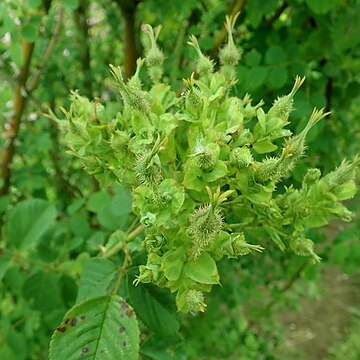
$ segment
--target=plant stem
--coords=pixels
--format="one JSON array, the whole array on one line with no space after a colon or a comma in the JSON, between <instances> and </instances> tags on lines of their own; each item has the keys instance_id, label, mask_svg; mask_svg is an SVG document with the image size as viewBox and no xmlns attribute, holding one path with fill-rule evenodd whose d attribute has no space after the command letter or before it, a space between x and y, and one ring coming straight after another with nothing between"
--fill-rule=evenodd
<instances>
[{"instance_id":1,"label":"plant stem","mask_svg":"<svg viewBox=\"0 0 360 360\"><path fill-rule=\"evenodd\" d=\"M124 252L125 256L123 264L118 270L119 274L116 282L113 289L112 294L115 295L118 293L121 283L122 280L125 274L128 267L131 263L131 258L129 250L126 244L122 244L122 248Z\"/></svg>"},{"instance_id":2,"label":"plant stem","mask_svg":"<svg viewBox=\"0 0 360 360\"><path fill-rule=\"evenodd\" d=\"M104 253L103 257L105 258L109 258L116 254L119 251L124 248L124 244L123 242L119 242L107 252ZM144 230L144 226L141 224L140 224L132 231L126 236L125 241L126 242L128 242L135 238L138 235Z\"/></svg>"}]
</instances>

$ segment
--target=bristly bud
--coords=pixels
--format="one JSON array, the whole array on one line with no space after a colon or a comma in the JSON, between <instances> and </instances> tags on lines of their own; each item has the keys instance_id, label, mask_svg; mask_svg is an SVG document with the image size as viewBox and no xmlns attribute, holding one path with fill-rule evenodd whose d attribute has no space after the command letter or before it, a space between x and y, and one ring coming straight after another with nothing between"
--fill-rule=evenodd
<instances>
[{"instance_id":1,"label":"bristly bud","mask_svg":"<svg viewBox=\"0 0 360 360\"><path fill-rule=\"evenodd\" d=\"M194 315L199 312L204 312L206 309L206 305L204 297L202 292L198 290L194 289L185 289L177 293L176 300L177 306L179 310L190 315Z\"/></svg>"},{"instance_id":2,"label":"bristly bud","mask_svg":"<svg viewBox=\"0 0 360 360\"><path fill-rule=\"evenodd\" d=\"M158 155L150 156L147 154L145 155L140 155L137 159L135 165L135 172L136 176L140 183L147 186L151 188L159 184L163 179L161 164Z\"/></svg>"},{"instance_id":3,"label":"bristly bud","mask_svg":"<svg viewBox=\"0 0 360 360\"><path fill-rule=\"evenodd\" d=\"M246 242L244 234L243 233L241 234L237 234L232 241L232 247L234 255L235 256L243 256L248 254L252 252L252 251L261 252L265 249L259 245L255 245L249 244Z\"/></svg>"},{"instance_id":4,"label":"bristly bud","mask_svg":"<svg viewBox=\"0 0 360 360\"><path fill-rule=\"evenodd\" d=\"M238 13L231 17L226 16L225 27L227 31L228 35L228 43L221 49L219 54L220 62L222 66L226 67L235 68L238 63L241 57L241 51L239 51L235 45L232 34L237 18L240 13Z\"/></svg>"},{"instance_id":5,"label":"bristly bud","mask_svg":"<svg viewBox=\"0 0 360 360\"><path fill-rule=\"evenodd\" d=\"M298 76L296 76L294 85L290 93L287 95L280 97L277 98L274 102L268 113L269 118L270 117L274 117L279 118L284 121L287 121L289 116L293 109L293 98L296 93L303 83L305 79L305 77L301 78Z\"/></svg>"},{"instance_id":6,"label":"bristly bud","mask_svg":"<svg viewBox=\"0 0 360 360\"><path fill-rule=\"evenodd\" d=\"M120 67L116 67L110 64L110 71L113 76L118 87L123 100L125 105L135 112L140 116L150 117L150 107L148 103L144 97L141 91L135 89L125 84L122 75Z\"/></svg>"},{"instance_id":7,"label":"bristly bud","mask_svg":"<svg viewBox=\"0 0 360 360\"><path fill-rule=\"evenodd\" d=\"M187 307L187 312L204 312L206 308L205 300L202 292L194 289L189 289L188 291L187 289L185 296L185 300Z\"/></svg>"},{"instance_id":8,"label":"bristly bud","mask_svg":"<svg viewBox=\"0 0 360 360\"><path fill-rule=\"evenodd\" d=\"M302 184L302 188L306 190L320 179L321 175L321 171L320 170L316 168L311 168L313 169L308 169L308 170L303 179Z\"/></svg>"},{"instance_id":9,"label":"bristly bud","mask_svg":"<svg viewBox=\"0 0 360 360\"><path fill-rule=\"evenodd\" d=\"M327 184L331 189L342 185L346 183L355 179L356 175L356 170L360 165L360 155L356 155L352 162L345 160L343 160L341 164L333 171L323 177L321 181Z\"/></svg>"},{"instance_id":10,"label":"bristly bud","mask_svg":"<svg viewBox=\"0 0 360 360\"><path fill-rule=\"evenodd\" d=\"M279 164L280 166L281 159L272 157L264 159L262 162L257 162L253 164L254 168L254 175L257 182L263 183L274 178L278 179L277 178Z\"/></svg>"},{"instance_id":11,"label":"bristly bud","mask_svg":"<svg viewBox=\"0 0 360 360\"><path fill-rule=\"evenodd\" d=\"M133 283L136 287L140 282L143 283L150 283L154 281L154 271L148 266L140 265L139 268L139 274L134 281Z\"/></svg>"},{"instance_id":12,"label":"bristly bud","mask_svg":"<svg viewBox=\"0 0 360 360\"><path fill-rule=\"evenodd\" d=\"M207 77L213 73L214 69L214 62L208 57L204 55L203 54L200 48L197 40L195 36L194 35L190 35L190 41L187 43L191 46L197 51L198 57L196 65L196 70L200 77Z\"/></svg>"},{"instance_id":13,"label":"bristly bud","mask_svg":"<svg viewBox=\"0 0 360 360\"><path fill-rule=\"evenodd\" d=\"M284 167L285 166L287 172L291 171L295 164L304 154L306 148L305 144L305 140L306 136L310 129L322 119L330 113L324 113L324 109L317 110L316 107L313 111L311 116L307 124L301 133L288 139L285 144L282 154L281 159Z\"/></svg>"},{"instance_id":14,"label":"bristly bud","mask_svg":"<svg viewBox=\"0 0 360 360\"><path fill-rule=\"evenodd\" d=\"M230 159L233 165L234 165L240 169L246 167L247 167L252 164L254 160L253 159L250 149L247 147L240 147L233 149L233 150L230 155Z\"/></svg>"},{"instance_id":15,"label":"bristly bud","mask_svg":"<svg viewBox=\"0 0 360 360\"><path fill-rule=\"evenodd\" d=\"M223 223L223 219L219 209L215 208L211 204L202 206L195 210L190 219L190 225L189 232L190 238L192 242L192 247L190 251L190 256L194 259L198 258L201 254L214 240L219 233L221 229Z\"/></svg>"},{"instance_id":16,"label":"bristly bud","mask_svg":"<svg viewBox=\"0 0 360 360\"><path fill-rule=\"evenodd\" d=\"M219 158L220 152L220 148L218 144L212 143L204 145L204 139L200 138L197 142L196 146L192 155L190 156L195 158L196 162L200 169L206 172L212 170L216 164Z\"/></svg>"},{"instance_id":17,"label":"bristly bud","mask_svg":"<svg viewBox=\"0 0 360 360\"><path fill-rule=\"evenodd\" d=\"M158 47L156 42L162 27L160 26L153 28L148 24L144 24L141 29L148 34L150 39L151 44L150 49L147 50L145 58L146 64L148 68L150 79L155 83L160 82L163 74L163 65L165 57L163 53Z\"/></svg>"},{"instance_id":18,"label":"bristly bud","mask_svg":"<svg viewBox=\"0 0 360 360\"><path fill-rule=\"evenodd\" d=\"M196 117L198 117L203 109L204 103L202 95L200 90L195 86L194 85L194 73L192 73L190 78L186 80L184 79L185 84L188 86L188 89L185 96L185 107L188 112L192 115Z\"/></svg>"},{"instance_id":19,"label":"bristly bud","mask_svg":"<svg viewBox=\"0 0 360 360\"><path fill-rule=\"evenodd\" d=\"M312 257L314 263L318 263L322 260L321 259L314 251L314 245L313 241L307 238L303 237L296 237L290 241L290 247L296 255L303 256L308 256Z\"/></svg>"}]
</instances>

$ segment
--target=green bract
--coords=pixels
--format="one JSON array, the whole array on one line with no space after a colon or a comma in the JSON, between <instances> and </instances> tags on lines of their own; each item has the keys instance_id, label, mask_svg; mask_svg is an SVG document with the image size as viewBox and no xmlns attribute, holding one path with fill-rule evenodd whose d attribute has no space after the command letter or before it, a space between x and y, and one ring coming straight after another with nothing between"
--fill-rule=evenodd
<instances>
[{"instance_id":1,"label":"green bract","mask_svg":"<svg viewBox=\"0 0 360 360\"><path fill-rule=\"evenodd\" d=\"M110 66L124 104L123 109L114 119L107 118L101 104L92 103L76 93L71 94L71 109L65 112L65 121L58 121L65 135L65 141L72 154L81 159L85 170L96 177L103 186L117 182L127 184L133 191L133 211L143 225L145 234L143 245L148 254L147 263L141 266L136 282L153 283L177 293L176 300L178 309L185 312L205 311L204 294L220 281L216 263L224 257L235 258L262 251L263 246L251 244L255 236L264 246L268 238L283 251L292 251L299 256L309 256L316 262L320 260L314 250L314 244L307 234L309 228L326 225L333 216L348 221L352 214L339 202L353 197L356 191L355 171L360 162L359 155L351 161L345 161L334 171L322 177L319 170L310 168L299 189L292 185L282 186L281 181L288 178L306 150L305 138L309 130L327 114L322 110L314 110L302 133L293 134L287 128L293 106L293 97L305 79L296 76L294 87L288 95L279 97L268 111L262 108L263 102L253 105L249 94L242 99L231 96L231 88L236 83L235 68L241 53L236 49L231 34L235 18L229 19L225 22L229 37L228 44L220 50L220 67L213 73L214 62L202 54L195 36L190 37L190 45L196 49L198 56L195 73L186 82L188 90L179 98L168 83L162 82L162 65L164 57L155 43L160 29L154 31L148 24L144 28L151 38L151 47L147 53L145 62L153 84L150 89L142 89L138 71L128 83L124 82L120 67ZM138 61L138 67L144 66L144 61Z\"/></svg>"}]
</instances>

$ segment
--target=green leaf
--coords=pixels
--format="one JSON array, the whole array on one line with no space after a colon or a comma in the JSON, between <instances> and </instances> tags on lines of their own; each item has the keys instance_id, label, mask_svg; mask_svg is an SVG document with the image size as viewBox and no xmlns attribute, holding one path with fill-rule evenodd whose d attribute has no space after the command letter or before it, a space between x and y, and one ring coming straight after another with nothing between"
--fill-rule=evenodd
<instances>
[{"instance_id":1,"label":"green leaf","mask_svg":"<svg viewBox=\"0 0 360 360\"><path fill-rule=\"evenodd\" d=\"M273 89L278 89L284 86L286 83L288 79L288 70L284 67L274 67L276 68L271 69L268 75L268 86Z\"/></svg>"},{"instance_id":2,"label":"green leaf","mask_svg":"<svg viewBox=\"0 0 360 360\"><path fill-rule=\"evenodd\" d=\"M161 265L161 270L165 272L164 273L165 277L170 281L175 281L179 279L181 274L184 262L185 254L185 250L181 247L176 250L169 251L169 252L164 255Z\"/></svg>"},{"instance_id":3,"label":"green leaf","mask_svg":"<svg viewBox=\"0 0 360 360\"><path fill-rule=\"evenodd\" d=\"M339 2L339 0L325 0L327 1L321 0L306 0L306 2L308 6L314 13L319 14L325 14L335 8Z\"/></svg>"},{"instance_id":4,"label":"green leaf","mask_svg":"<svg viewBox=\"0 0 360 360\"><path fill-rule=\"evenodd\" d=\"M58 275L54 273L50 272L39 271L26 279L23 289L23 295L27 300L28 303L36 310L47 312L54 310L62 306L61 295Z\"/></svg>"},{"instance_id":5,"label":"green leaf","mask_svg":"<svg viewBox=\"0 0 360 360\"><path fill-rule=\"evenodd\" d=\"M264 83L268 70L263 66L255 66L248 71L246 77L246 83L250 89L255 89L259 87Z\"/></svg>"},{"instance_id":6,"label":"green leaf","mask_svg":"<svg viewBox=\"0 0 360 360\"><path fill-rule=\"evenodd\" d=\"M185 274L191 279L196 282L204 284L219 284L219 277L217 267L214 259L207 253L203 253L197 260L191 261L185 264Z\"/></svg>"},{"instance_id":7,"label":"green leaf","mask_svg":"<svg viewBox=\"0 0 360 360\"><path fill-rule=\"evenodd\" d=\"M36 40L39 34L39 27L41 22L41 18L38 16L34 16L26 23L24 25L21 29L21 33L24 39L33 42Z\"/></svg>"},{"instance_id":8,"label":"green leaf","mask_svg":"<svg viewBox=\"0 0 360 360\"><path fill-rule=\"evenodd\" d=\"M49 360L72 360L85 358L89 359L108 360L119 359L138 360L140 333L134 310L119 296L114 295L112 296L102 296L89 299L75 306L66 313L62 322L55 331L50 342Z\"/></svg>"},{"instance_id":9,"label":"green leaf","mask_svg":"<svg viewBox=\"0 0 360 360\"><path fill-rule=\"evenodd\" d=\"M9 47L8 51L11 59L16 65L20 67L23 63L23 59L22 48L21 43L17 42L12 42Z\"/></svg>"},{"instance_id":10,"label":"green leaf","mask_svg":"<svg viewBox=\"0 0 360 360\"><path fill-rule=\"evenodd\" d=\"M262 58L261 53L254 49L251 50L245 54L244 59L245 64L250 67L252 67L260 64Z\"/></svg>"},{"instance_id":11,"label":"green leaf","mask_svg":"<svg viewBox=\"0 0 360 360\"><path fill-rule=\"evenodd\" d=\"M263 154L272 152L276 150L277 148L277 146L271 142L272 141L268 138L264 138L259 141L256 142L253 147L256 152L260 154Z\"/></svg>"},{"instance_id":12,"label":"green leaf","mask_svg":"<svg viewBox=\"0 0 360 360\"><path fill-rule=\"evenodd\" d=\"M41 7L39 6L43 3L42 2L41 0L28 0L28 6L31 8L35 9L39 7Z\"/></svg>"},{"instance_id":13,"label":"green leaf","mask_svg":"<svg viewBox=\"0 0 360 360\"><path fill-rule=\"evenodd\" d=\"M146 324L148 328L156 332L165 336L169 336L177 334L180 324L172 312L169 303L172 305L173 301L171 297L168 301L169 295L169 291L157 288L153 286L140 284L135 287L130 282L129 287L129 294L131 302L134 307L139 318Z\"/></svg>"},{"instance_id":14,"label":"green leaf","mask_svg":"<svg viewBox=\"0 0 360 360\"><path fill-rule=\"evenodd\" d=\"M42 236L51 226L56 218L57 212L54 206L46 201L41 199L31 199L19 203L14 209L10 215L7 227L7 238L8 242L17 248L25 249L31 246L36 246Z\"/></svg>"},{"instance_id":15,"label":"green leaf","mask_svg":"<svg viewBox=\"0 0 360 360\"><path fill-rule=\"evenodd\" d=\"M117 272L117 267L110 261L105 259L99 258L95 258L89 260L86 264L81 275L79 289L77 298L76 302L78 303L83 301L89 298L98 296L105 295Z\"/></svg>"},{"instance_id":16,"label":"green leaf","mask_svg":"<svg viewBox=\"0 0 360 360\"><path fill-rule=\"evenodd\" d=\"M93 193L90 197L88 201L87 208L91 211L97 213L99 212L110 205L111 201L111 197L107 192L103 191L98 191L100 192Z\"/></svg>"},{"instance_id":17,"label":"green leaf","mask_svg":"<svg viewBox=\"0 0 360 360\"><path fill-rule=\"evenodd\" d=\"M286 60L287 56L284 50L281 46L270 46L266 52L265 57L265 63L268 64L275 65L273 64L278 64Z\"/></svg>"},{"instance_id":18,"label":"green leaf","mask_svg":"<svg viewBox=\"0 0 360 360\"><path fill-rule=\"evenodd\" d=\"M79 5L79 0L62 0L62 5L66 8L72 10L76 10Z\"/></svg>"},{"instance_id":19,"label":"green leaf","mask_svg":"<svg viewBox=\"0 0 360 360\"><path fill-rule=\"evenodd\" d=\"M119 187L119 189L116 194L114 198L112 200L111 207L111 211L115 214L119 216L127 215L127 214L131 213L132 209L132 201L131 192L127 189L124 187Z\"/></svg>"},{"instance_id":20,"label":"green leaf","mask_svg":"<svg viewBox=\"0 0 360 360\"><path fill-rule=\"evenodd\" d=\"M10 254L4 253L5 254L0 254L0 280L1 282L6 273L11 263L11 258Z\"/></svg>"}]
</instances>

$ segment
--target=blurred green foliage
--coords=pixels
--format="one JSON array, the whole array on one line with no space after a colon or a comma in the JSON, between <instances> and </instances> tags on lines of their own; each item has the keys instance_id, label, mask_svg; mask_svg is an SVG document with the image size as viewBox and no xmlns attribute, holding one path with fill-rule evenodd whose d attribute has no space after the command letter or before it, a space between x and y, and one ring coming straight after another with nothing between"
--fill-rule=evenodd
<instances>
[{"instance_id":1,"label":"blurred green foliage","mask_svg":"<svg viewBox=\"0 0 360 360\"><path fill-rule=\"evenodd\" d=\"M78 89L80 94L106 102L110 117L121 107L109 77L108 64L122 65L129 61L128 45L135 45L136 56L143 56L144 35L140 24L164 25L158 43L167 56L165 74L175 91L183 92L183 84L174 80L188 76L188 70L195 67L195 50L185 44L193 33L207 54L213 56L224 38L223 25L225 14L242 10L234 34L235 43L243 48L243 57L237 71L238 82L234 91L239 97L250 91L255 101L263 99L269 104L280 94L289 92L296 74L307 77L304 87L295 97L294 130L302 129L314 106L333 111L330 118L309 133L309 156L295 170L293 181L298 182L309 167L320 167L324 175L345 157L352 157L360 147L360 0L269 0L227 1L83 0L5 0L0 3L0 189L9 181L9 188L0 195L1 234L0 243L0 358L13 360L47 358L49 338L69 308L89 296L102 295L115 281L117 270L126 259L126 253L116 254L111 261L97 258L101 249L114 247L134 230L130 192L120 185L110 186L104 190L82 170L78 161L66 153L56 125L45 116L49 108L58 114L60 106L68 107L70 90ZM137 253L120 289L120 295L128 300L137 313L142 334L140 355L145 359L272 359L284 340L281 327L274 317L275 311L300 307L301 298L318 295L316 291L322 267L336 265L349 274L359 273L359 218L344 229L336 223L329 230L310 234L318 245L323 262L320 266L308 265L303 259L274 251L261 257L248 257L223 263L220 268L222 283L209 298L208 312L202 317L186 317L177 313L171 293L147 285L131 286L136 274L136 266L145 263L144 253ZM351 334L345 344L331 351L333 358L360 356L354 338ZM14 144L9 166L11 173L3 172L11 140ZM359 215L359 198L348 204ZM135 32L128 39L127 34L132 25ZM137 237L133 247L139 246L141 238ZM18 129L13 120L19 114ZM142 73L145 84L151 81ZM30 72L24 75L27 64Z\"/></svg>"}]
</instances>

